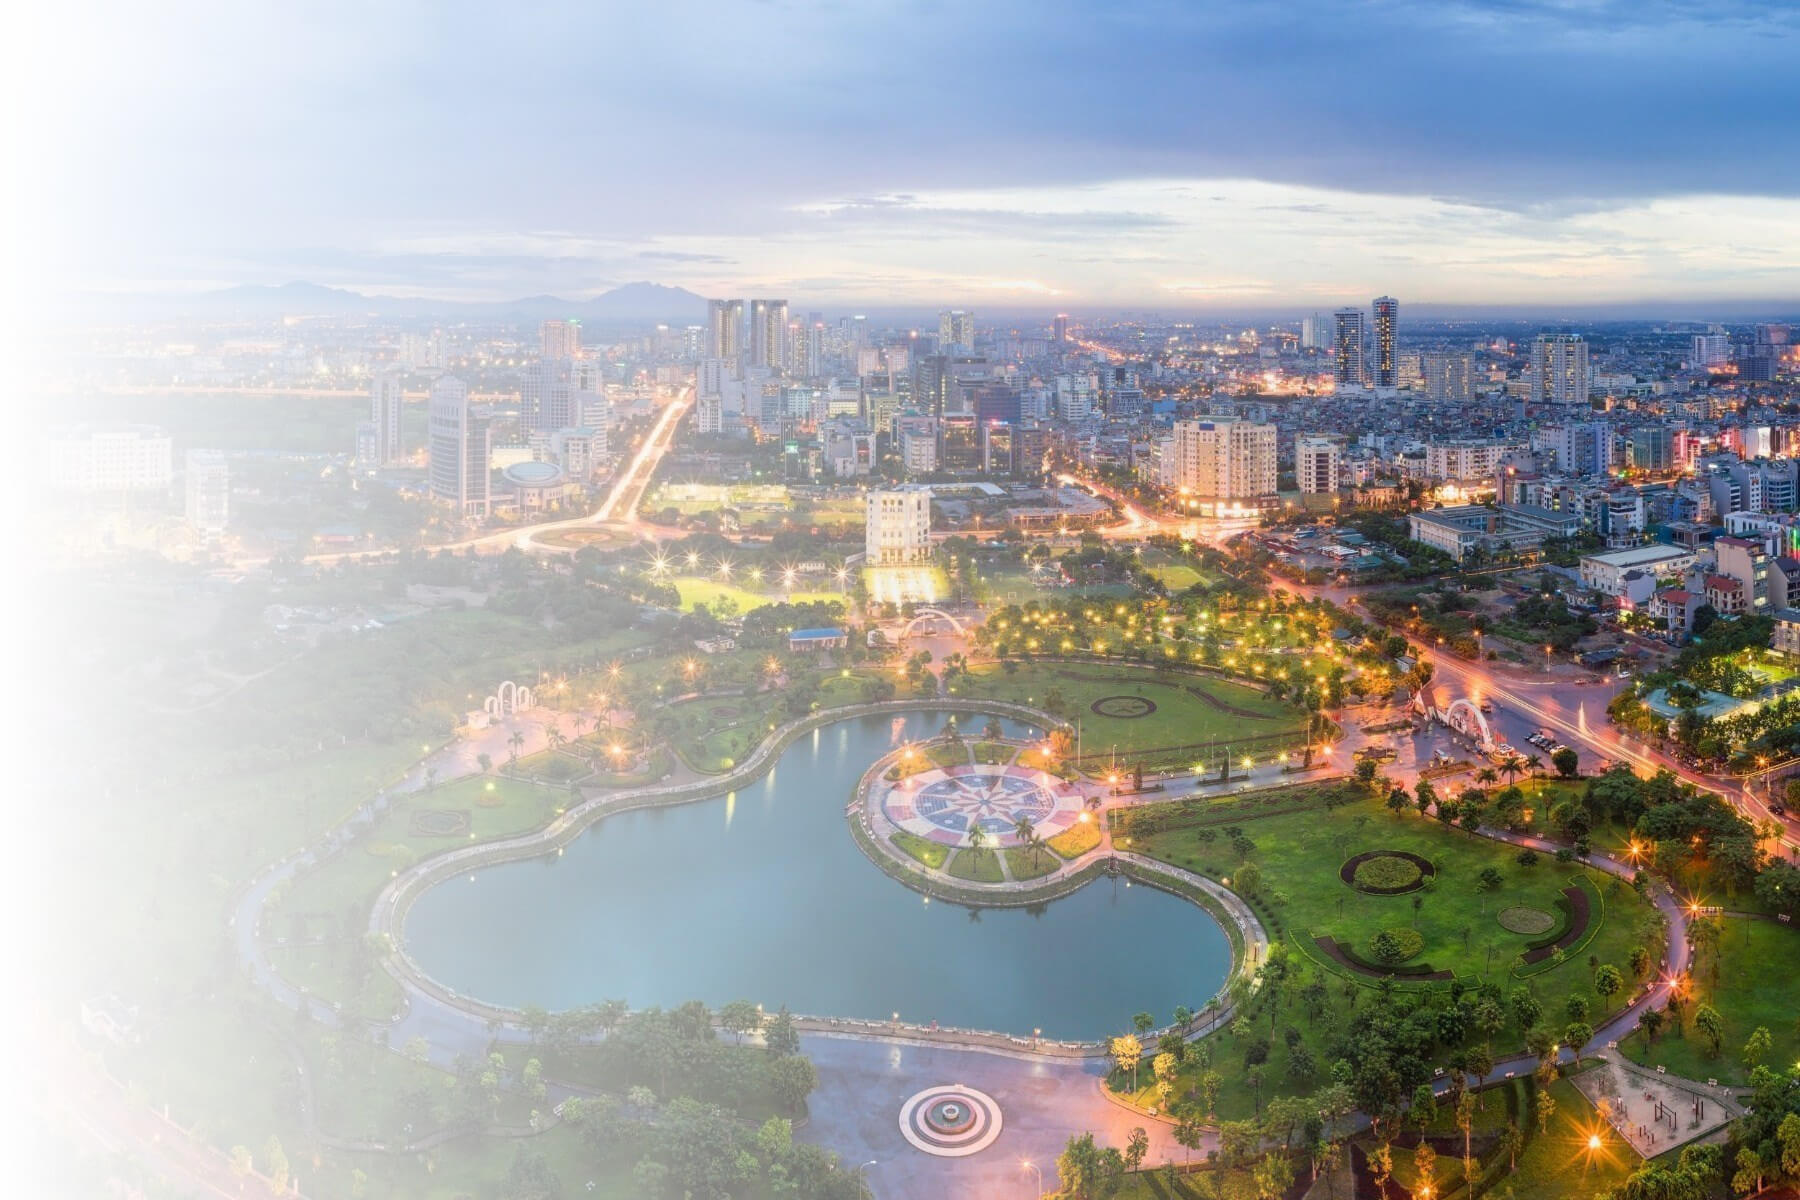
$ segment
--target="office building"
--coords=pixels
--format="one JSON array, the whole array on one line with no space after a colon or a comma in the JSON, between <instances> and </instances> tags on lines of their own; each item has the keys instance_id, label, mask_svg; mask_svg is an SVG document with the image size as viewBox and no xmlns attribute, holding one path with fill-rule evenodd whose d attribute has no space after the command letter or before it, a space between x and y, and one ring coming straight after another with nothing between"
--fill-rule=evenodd
<instances>
[{"instance_id":1,"label":"office building","mask_svg":"<svg viewBox=\"0 0 1800 1200\"><path fill-rule=\"evenodd\" d=\"M1530 403L1589 406L1589 377L1588 344L1577 334L1543 334L1534 339L1528 369Z\"/></svg>"},{"instance_id":2,"label":"office building","mask_svg":"<svg viewBox=\"0 0 1800 1200\"><path fill-rule=\"evenodd\" d=\"M1277 485L1277 427L1224 418L1177 421L1173 428L1173 475L1178 490L1199 503L1202 515L1222 509L1224 502L1256 501L1275 496Z\"/></svg>"},{"instance_id":3,"label":"office building","mask_svg":"<svg viewBox=\"0 0 1800 1200\"><path fill-rule=\"evenodd\" d=\"M1627 443L1627 464L1633 471L1666 472L1674 468L1673 433L1667 426L1656 425L1637 428L1630 431Z\"/></svg>"},{"instance_id":4,"label":"office building","mask_svg":"<svg viewBox=\"0 0 1800 1200\"><path fill-rule=\"evenodd\" d=\"M1303 321L1299 347L1304 350L1330 351L1334 343L1333 324L1331 318L1319 313L1309 314Z\"/></svg>"},{"instance_id":5,"label":"office building","mask_svg":"<svg viewBox=\"0 0 1800 1200\"><path fill-rule=\"evenodd\" d=\"M1374 355L1372 378L1373 386L1380 388L1394 388L1398 383L1397 327L1398 313L1398 301L1391 297L1378 297L1372 303Z\"/></svg>"},{"instance_id":6,"label":"office building","mask_svg":"<svg viewBox=\"0 0 1800 1200\"><path fill-rule=\"evenodd\" d=\"M401 374L397 371L385 371L372 376L370 390L370 418L375 434L374 460L368 465L376 467L388 466L404 459L402 431L402 411L404 403Z\"/></svg>"},{"instance_id":7,"label":"office building","mask_svg":"<svg viewBox=\"0 0 1800 1200\"><path fill-rule=\"evenodd\" d=\"M1422 386L1427 397L1435 403L1462 403L1472 399L1473 375L1473 355L1467 352L1431 350L1422 355Z\"/></svg>"},{"instance_id":8,"label":"office building","mask_svg":"<svg viewBox=\"0 0 1800 1200\"><path fill-rule=\"evenodd\" d=\"M172 482L172 440L166 430L150 425L83 425L52 431L41 442L42 480L52 488L81 492L166 491Z\"/></svg>"},{"instance_id":9,"label":"office building","mask_svg":"<svg viewBox=\"0 0 1800 1200\"><path fill-rule=\"evenodd\" d=\"M220 450L196 449L187 452L185 459L185 513L188 526L205 537L215 537L226 531L229 515L230 487L229 468L225 454Z\"/></svg>"},{"instance_id":10,"label":"office building","mask_svg":"<svg viewBox=\"0 0 1800 1200\"><path fill-rule=\"evenodd\" d=\"M1335 383L1341 388L1360 388L1366 385L1364 358L1365 328L1364 315L1360 309L1346 308L1334 312L1334 333L1333 346Z\"/></svg>"},{"instance_id":11,"label":"office building","mask_svg":"<svg viewBox=\"0 0 1800 1200\"><path fill-rule=\"evenodd\" d=\"M706 358L718 359L735 366L742 356L743 348L744 302L740 300L715 300L708 301L708 321L706 335Z\"/></svg>"},{"instance_id":12,"label":"office building","mask_svg":"<svg viewBox=\"0 0 1800 1200\"><path fill-rule=\"evenodd\" d=\"M973 352L975 339L974 312L960 310L946 310L939 313L939 334L938 351L943 354L969 354Z\"/></svg>"},{"instance_id":13,"label":"office building","mask_svg":"<svg viewBox=\"0 0 1800 1200\"><path fill-rule=\"evenodd\" d=\"M544 358L527 366L521 390L520 421L521 433L548 432L577 425L574 372L570 360L563 358Z\"/></svg>"},{"instance_id":14,"label":"office building","mask_svg":"<svg viewBox=\"0 0 1800 1200\"><path fill-rule=\"evenodd\" d=\"M753 299L750 303L750 366L780 370L786 366L786 342L789 322L787 301L776 299Z\"/></svg>"},{"instance_id":15,"label":"office building","mask_svg":"<svg viewBox=\"0 0 1800 1200\"><path fill-rule=\"evenodd\" d=\"M433 497L454 507L465 518L486 518L490 508L489 470L490 454L490 433L487 416L473 412L466 385L459 379L447 375L432 384L428 408L429 484Z\"/></svg>"},{"instance_id":16,"label":"office building","mask_svg":"<svg viewBox=\"0 0 1800 1200\"><path fill-rule=\"evenodd\" d=\"M930 509L932 493L928 486L908 486L894 489L869 491L866 501L866 564L872 566L917 564L929 560L932 554Z\"/></svg>"},{"instance_id":17,"label":"office building","mask_svg":"<svg viewBox=\"0 0 1800 1200\"><path fill-rule=\"evenodd\" d=\"M1061 346L1067 343L1069 318L1066 314L1058 314L1053 318L1052 329L1052 340L1055 345Z\"/></svg>"},{"instance_id":18,"label":"office building","mask_svg":"<svg viewBox=\"0 0 1800 1200\"><path fill-rule=\"evenodd\" d=\"M1296 439L1295 461L1297 486L1303 494L1315 495L1336 493L1339 485L1341 454L1341 445L1334 439L1302 435Z\"/></svg>"},{"instance_id":19,"label":"office building","mask_svg":"<svg viewBox=\"0 0 1800 1200\"><path fill-rule=\"evenodd\" d=\"M1689 360L1692 367L1699 368L1707 368L1724 365L1731 360L1731 343L1728 335L1721 333L1710 333L1692 336Z\"/></svg>"},{"instance_id":20,"label":"office building","mask_svg":"<svg viewBox=\"0 0 1800 1200\"><path fill-rule=\"evenodd\" d=\"M580 353L580 323L572 319L547 319L540 326L541 356L547 359L568 359L578 357Z\"/></svg>"}]
</instances>

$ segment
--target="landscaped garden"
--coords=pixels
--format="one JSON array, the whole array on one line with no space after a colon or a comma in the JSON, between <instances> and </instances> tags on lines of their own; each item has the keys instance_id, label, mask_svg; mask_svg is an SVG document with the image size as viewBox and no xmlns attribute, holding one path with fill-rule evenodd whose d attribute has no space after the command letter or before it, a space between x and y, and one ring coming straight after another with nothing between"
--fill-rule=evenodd
<instances>
[{"instance_id":1,"label":"landscaped garden","mask_svg":"<svg viewBox=\"0 0 1800 1200\"><path fill-rule=\"evenodd\" d=\"M1082 766L1091 773L1104 768L1116 752L1122 767L1141 766L1148 770L1186 770L1229 749L1235 763L1245 755L1270 757L1301 745L1308 722L1306 713L1253 687L1214 676L1109 664L1034 662L1002 666L982 665L951 686L956 693L1019 702L1043 708L1081 727Z\"/></svg>"},{"instance_id":2,"label":"landscaped garden","mask_svg":"<svg viewBox=\"0 0 1800 1200\"><path fill-rule=\"evenodd\" d=\"M1316 1087L1348 1019L1386 991L1408 996L1406 1004L1432 1010L1445 1057L1477 1038L1496 1055L1525 1052L1531 1029L1563 1041L1570 1025L1596 1026L1644 977L1631 967L1634 947L1661 948L1655 911L1630 885L1577 863L1543 857L1521 864L1516 848L1405 810L1399 817L1354 783L1303 785L1216 803L1194 798L1109 811L1116 842L1128 840L1132 850L1220 880L1250 900L1275 941L1280 980L1251 1003L1256 1016L1209 1039L1179 1071L1172 1092L1179 1104L1207 1071L1255 1071L1256 1089L1228 1089L1213 1100L1217 1116L1247 1116L1272 1096ZM1157 1093L1147 1086L1137 1095L1141 1103L1157 1104ZM1491 1017L1481 1010L1480 995L1492 1001Z\"/></svg>"}]
</instances>

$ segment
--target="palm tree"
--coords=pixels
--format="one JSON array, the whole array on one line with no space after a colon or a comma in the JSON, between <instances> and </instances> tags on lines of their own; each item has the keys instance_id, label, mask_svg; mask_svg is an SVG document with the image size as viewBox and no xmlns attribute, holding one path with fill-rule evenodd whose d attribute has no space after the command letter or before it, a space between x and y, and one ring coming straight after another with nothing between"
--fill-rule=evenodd
<instances>
[{"instance_id":1,"label":"palm tree","mask_svg":"<svg viewBox=\"0 0 1800 1200\"><path fill-rule=\"evenodd\" d=\"M1523 761L1518 754L1514 753L1508 755L1499 765L1500 772L1506 776L1509 783L1514 782L1518 774L1522 773L1525 769Z\"/></svg>"},{"instance_id":2,"label":"palm tree","mask_svg":"<svg viewBox=\"0 0 1800 1200\"><path fill-rule=\"evenodd\" d=\"M510 752L510 760L516 764L519 753L525 742L525 738L522 731L514 730L507 740Z\"/></svg>"},{"instance_id":3,"label":"palm tree","mask_svg":"<svg viewBox=\"0 0 1800 1200\"><path fill-rule=\"evenodd\" d=\"M1034 824L1029 817L1021 815L1016 821L1014 827L1014 833L1022 844L1034 850L1034 866L1037 841Z\"/></svg>"},{"instance_id":4,"label":"palm tree","mask_svg":"<svg viewBox=\"0 0 1800 1200\"><path fill-rule=\"evenodd\" d=\"M1498 775L1492 768L1484 766L1477 771L1474 777L1478 783L1488 786L1498 782Z\"/></svg>"},{"instance_id":5,"label":"palm tree","mask_svg":"<svg viewBox=\"0 0 1800 1200\"><path fill-rule=\"evenodd\" d=\"M561 748L566 743L567 738L556 724L552 724L548 727L546 735L548 745L553 751Z\"/></svg>"},{"instance_id":6,"label":"palm tree","mask_svg":"<svg viewBox=\"0 0 1800 1200\"><path fill-rule=\"evenodd\" d=\"M1541 770L1543 763L1541 758L1537 754L1532 754L1524 757L1524 764L1534 778L1538 776Z\"/></svg>"},{"instance_id":7,"label":"palm tree","mask_svg":"<svg viewBox=\"0 0 1800 1200\"><path fill-rule=\"evenodd\" d=\"M978 822L971 825L968 835L968 847L970 851L979 854L987 840L987 834Z\"/></svg>"}]
</instances>

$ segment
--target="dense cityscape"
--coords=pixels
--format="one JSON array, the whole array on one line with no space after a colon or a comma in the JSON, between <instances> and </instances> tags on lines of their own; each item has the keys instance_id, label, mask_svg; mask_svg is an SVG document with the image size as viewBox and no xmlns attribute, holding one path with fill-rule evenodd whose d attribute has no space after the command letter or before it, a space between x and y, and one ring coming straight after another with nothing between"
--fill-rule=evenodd
<instances>
[{"instance_id":1,"label":"dense cityscape","mask_svg":"<svg viewBox=\"0 0 1800 1200\"><path fill-rule=\"evenodd\" d=\"M1789 1200L1800 1192L1800 264L1793 257L1791 19L1755 9L1469 4L925 11L718 3L624 12L440 13L132 15L42 41L32 108L69 122L45 153L56 212L14 223L45 261L10 363L21 418L15 829L26 1100L9 1194L159 1200L938 1200Z\"/></svg>"}]
</instances>

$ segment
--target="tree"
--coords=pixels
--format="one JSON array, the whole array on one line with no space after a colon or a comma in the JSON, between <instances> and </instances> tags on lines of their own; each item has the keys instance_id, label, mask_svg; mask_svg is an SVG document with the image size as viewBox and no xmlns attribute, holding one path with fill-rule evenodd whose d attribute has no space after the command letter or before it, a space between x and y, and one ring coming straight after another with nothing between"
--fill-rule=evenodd
<instances>
[{"instance_id":1,"label":"tree","mask_svg":"<svg viewBox=\"0 0 1800 1200\"><path fill-rule=\"evenodd\" d=\"M1754 1030L1746 1041L1742 1054L1742 1058L1747 1068L1754 1070L1769 1054L1773 1048L1772 1035L1766 1027L1759 1026Z\"/></svg>"},{"instance_id":2,"label":"tree","mask_svg":"<svg viewBox=\"0 0 1800 1200\"><path fill-rule=\"evenodd\" d=\"M818 1076L815 1068L809 1059L798 1055L785 1055L775 1060L770 1067L771 1086L783 1105L791 1111L799 1112L804 1109L807 1096L818 1086Z\"/></svg>"},{"instance_id":3,"label":"tree","mask_svg":"<svg viewBox=\"0 0 1800 1200\"><path fill-rule=\"evenodd\" d=\"M1654 1008L1647 1008L1640 1016L1640 1025L1645 1031L1647 1042L1654 1042L1665 1021L1665 1015L1662 1010Z\"/></svg>"},{"instance_id":4,"label":"tree","mask_svg":"<svg viewBox=\"0 0 1800 1200\"><path fill-rule=\"evenodd\" d=\"M1409 800L1404 789L1397 786L1390 791L1386 801L1386 806L1398 819L1408 806Z\"/></svg>"},{"instance_id":5,"label":"tree","mask_svg":"<svg viewBox=\"0 0 1800 1200\"><path fill-rule=\"evenodd\" d=\"M249 1175L253 1169L253 1156L248 1147L239 1144L232 1147L230 1154L231 1163L230 1168L232 1173L240 1182L241 1191L241 1181Z\"/></svg>"},{"instance_id":6,"label":"tree","mask_svg":"<svg viewBox=\"0 0 1800 1200\"><path fill-rule=\"evenodd\" d=\"M1119 1070L1133 1072L1133 1091L1137 1091L1137 1070L1142 1054L1142 1046L1137 1036L1130 1034L1113 1038L1111 1044L1111 1053Z\"/></svg>"},{"instance_id":7,"label":"tree","mask_svg":"<svg viewBox=\"0 0 1800 1200\"><path fill-rule=\"evenodd\" d=\"M1547 1135L1549 1125L1556 1111L1556 1100L1546 1092L1540 1089L1536 1094L1536 1113L1540 1135Z\"/></svg>"},{"instance_id":8,"label":"tree","mask_svg":"<svg viewBox=\"0 0 1800 1200\"><path fill-rule=\"evenodd\" d=\"M1721 1048L1725 1032L1724 1022L1720 1013L1710 1004L1700 1004L1694 1014L1694 1026L1707 1041L1712 1055L1717 1056Z\"/></svg>"},{"instance_id":9,"label":"tree","mask_svg":"<svg viewBox=\"0 0 1800 1200\"><path fill-rule=\"evenodd\" d=\"M1565 1028L1564 1041L1575 1057L1575 1066L1580 1066L1582 1050L1588 1042L1593 1039L1594 1031L1585 1021L1571 1021Z\"/></svg>"},{"instance_id":10,"label":"tree","mask_svg":"<svg viewBox=\"0 0 1800 1200\"><path fill-rule=\"evenodd\" d=\"M1596 993L1604 1003L1609 1004L1612 998L1623 989L1624 979L1618 969L1610 964L1601 966L1595 973L1593 984Z\"/></svg>"},{"instance_id":11,"label":"tree","mask_svg":"<svg viewBox=\"0 0 1800 1200\"><path fill-rule=\"evenodd\" d=\"M1416 1192L1429 1196L1435 1188L1436 1178L1436 1153L1428 1142L1422 1140L1414 1150L1412 1156L1414 1172L1420 1187Z\"/></svg>"},{"instance_id":12,"label":"tree","mask_svg":"<svg viewBox=\"0 0 1800 1200\"><path fill-rule=\"evenodd\" d=\"M1481 890L1492 892L1500 889L1504 884L1504 877L1498 869L1492 866L1487 866L1481 871L1478 879L1478 883Z\"/></svg>"},{"instance_id":13,"label":"tree","mask_svg":"<svg viewBox=\"0 0 1800 1200\"><path fill-rule=\"evenodd\" d=\"M726 1004L719 1009L718 1018L721 1027L733 1035L735 1041L740 1043L744 1034L753 1034L762 1030L763 1014L757 1006L746 1000L738 1000Z\"/></svg>"},{"instance_id":14,"label":"tree","mask_svg":"<svg viewBox=\"0 0 1800 1200\"><path fill-rule=\"evenodd\" d=\"M1272 1152L1261 1158L1252 1172L1252 1183L1258 1200L1276 1200L1284 1195L1293 1182L1293 1165L1285 1154L1280 1152Z\"/></svg>"},{"instance_id":15,"label":"tree","mask_svg":"<svg viewBox=\"0 0 1800 1200\"><path fill-rule=\"evenodd\" d=\"M1517 1155L1525 1148L1526 1138L1522 1131L1515 1122L1509 1122L1499 1135L1499 1147L1508 1155L1509 1170L1517 1170Z\"/></svg>"},{"instance_id":16,"label":"tree","mask_svg":"<svg viewBox=\"0 0 1800 1200\"><path fill-rule=\"evenodd\" d=\"M768 1024L765 1039L765 1046L770 1054L777 1057L791 1056L797 1054L799 1049L798 1035L794 1027L792 1017L784 1004Z\"/></svg>"},{"instance_id":17,"label":"tree","mask_svg":"<svg viewBox=\"0 0 1800 1200\"><path fill-rule=\"evenodd\" d=\"M1203 1141L1207 1129L1197 1114L1188 1113L1178 1117L1173 1135L1177 1143L1189 1151L1189 1161L1191 1162L1193 1152L1199 1148Z\"/></svg>"},{"instance_id":18,"label":"tree","mask_svg":"<svg viewBox=\"0 0 1800 1200\"><path fill-rule=\"evenodd\" d=\"M1561 746L1551 754L1551 762L1559 774L1564 778L1570 779L1575 778L1579 769L1579 753L1569 746Z\"/></svg>"},{"instance_id":19,"label":"tree","mask_svg":"<svg viewBox=\"0 0 1800 1200\"><path fill-rule=\"evenodd\" d=\"M273 1191L279 1192L286 1189L289 1177L290 1167L281 1143L277 1137L271 1136L265 1148L264 1157L266 1164L265 1176L269 1179Z\"/></svg>"},{"instance_id":20,"label":"tree","mask_svg":"<svg viewBox=\"0 0 1800 1200\"><path fill-rule=\"evenodd\" d=\"M1127 1171L1136 1171L1141 1165L1148 1151L1149 1141L1147 1132L1142 1126L1131 1129L1123 1157Z\"/></svg>"}]
</instances>

